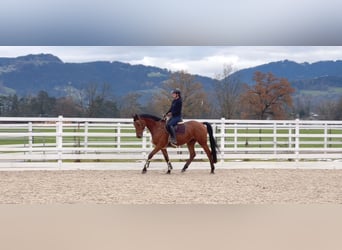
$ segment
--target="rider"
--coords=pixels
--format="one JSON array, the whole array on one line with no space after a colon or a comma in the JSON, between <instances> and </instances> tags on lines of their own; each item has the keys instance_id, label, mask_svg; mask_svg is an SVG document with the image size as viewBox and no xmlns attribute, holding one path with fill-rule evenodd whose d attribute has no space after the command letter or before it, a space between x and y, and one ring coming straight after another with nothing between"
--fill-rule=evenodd
<instances>
[{"instance_id":1,"label":"rider","mask_svg":"<svg viewBox=\"0 0 342 250\"><path fill-rule=\"evenodd\" d=\"M167 111L166 116L171 116L166 125L166 128L170 135L170 144L172 145L176 145L177 143L176 137L175 130L174 126L179 122L182 120L182 103L181 92L179 88L177 88L171 91L171 92L173 99L170 109Z\"/></svg>"}]
</instances>

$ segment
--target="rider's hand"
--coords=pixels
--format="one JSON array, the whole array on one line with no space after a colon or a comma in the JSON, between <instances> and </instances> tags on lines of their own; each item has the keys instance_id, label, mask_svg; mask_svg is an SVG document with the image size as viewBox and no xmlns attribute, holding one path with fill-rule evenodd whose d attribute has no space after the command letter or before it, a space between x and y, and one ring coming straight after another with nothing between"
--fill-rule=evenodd
<instances>
[{"instance_id":1,"label":"rider's hand","mask_svg":"<svg viewBox=\"0 0 342 250\"><path fill-rule=\"evenodd\" d=\"M163 119L165 120L169 117L170 113L166 113L165 115L164 113Z\"/></svg>"}]
</instances>

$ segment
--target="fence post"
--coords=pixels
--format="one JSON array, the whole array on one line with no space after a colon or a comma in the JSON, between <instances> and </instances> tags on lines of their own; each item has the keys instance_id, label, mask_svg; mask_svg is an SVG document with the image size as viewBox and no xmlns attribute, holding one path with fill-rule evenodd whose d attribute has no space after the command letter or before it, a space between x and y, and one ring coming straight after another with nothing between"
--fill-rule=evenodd
<instances>
[{"instance_id":1,"label":"fence post","mask_svg":"<svg viewBox=\"0 0 342 250\"><path fill-rule=\"evenodd\" d=\"M121 123L118 123L117 132L117 148L119 148L120 150L121 146Z\"/></svg>"},{"instance_id":2,"label":"fence post","mask_svg":"<svg viewBox=\"0 0 342 250\"><path fill-rule=\"evenodd\" d=\"M273 145L274 153L276 156L277 152L277 123L275 120L273 123Z\"/></svg>"},{"instance_id":3,"label":"fence post","mask_svg":"<svg viewBox=\"0 0 342 250\"><path fill-rule=\"evenodd\" d=\"M30 122L28 123L29 137L29 152L30 156L32 154L33 146L33 137L32 135L33 131L33 127L32 122Z\"/></svg>"},{"instance_id":4,"label":"fence post","mask_svg":"<svg viewBox=\"0 0 342 250\"><path fill-rule=\"evenodd\" d=\"M89 126L89 122L86 121L84 125L84 142L85 154L87 154L88 150L87 152L88 144L88 136Z\"/></svg>"},{"instance_id":5,"label":"fence post","mask_svg":"<svg viewBox=\"0 0 342 250\"><path fill-rule=\"evenodd\" d=\"M298 162L299 158L299 152L300 136L299 119L296 119L295 122L295 154L296 156L295 161Z\"/></svg>"},{"instance_id":6,"label":"fence post","mask_svg":"<svg viewBox=\"0 0 342 250\"><path fill-rule=\"evenodd\" d=\"M220 138L221 136L220 141L221 158L221 162L225 161L224 160L224 156L225 152L224 153L225 145L225 119L223 116L221 119L221 127L220 131L221 129Z\"/></svg>"},{"instance_id":7,"label":"fence post","mask_svg":"<svg viewBox=\"0 0 342 250\"><path fill-rule=\"evenodd\" d=\"M238 126L237 123L234 123L234 146L235 152L237 152L238 146L238 128L237 130Z\"/></svg>"},{"instance_id":8,"label":"fence post","mask_svg":"<svg viewBox=\"0 0 342 250\"><path fill-rule=\"evenodd\" d=\"M292 127L291 123L289 123L288 138L289 139L288 142L288 149L291 151L293 145L292 144Z\"/></svg>"},{"instance_id":9,"label":"fence post","mask_svg":"<svg viewBox=\"0 0 342 250\"><path fill-rule=\"evenodd\" d=\"M57 158L58 164L58 168L61 168L62 166L62 159L63 141L63 116L59 115L61 116L58 116L58 119L56 123L56 143L58 155L58 160Z\"/></svg>"},{"instance_id":10,"label":"fence post","mask_svg":"<svg viewBox=\"0 0 342 250\"><path fill-rule=\"evenodd\" d=\"M327 147L328 141L328 127L327 123L324 123L324 154L328 153L327 152L327 151L328 145Z\"/></svg>"}]
</instances>

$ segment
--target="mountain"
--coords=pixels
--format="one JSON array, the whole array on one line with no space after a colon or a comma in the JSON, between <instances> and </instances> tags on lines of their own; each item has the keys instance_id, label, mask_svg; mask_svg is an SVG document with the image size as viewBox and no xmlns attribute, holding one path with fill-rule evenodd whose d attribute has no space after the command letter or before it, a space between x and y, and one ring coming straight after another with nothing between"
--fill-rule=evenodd
<instances>
[{"instance_id":1,"label":"mountain","mask_svg":"<svg viewBox=\"0 0 342 250\"><path fill-rule=\"evenodd\" d=\"M14 58L0 58L0 94L8 94L15 93L20 96L37 93L41 90L48 92L50 96L64 96L72 91L84 89L90 84L109 84L114 95L121 96L131 92L141 92L148 95L159 89L162 83L170 77L171 71L155 67L139 65L132 65L120 62L116 62L101 61L85 63L65 63L55 56L48 54L41 54L37 55L31 55ZM210 89L214 79L196 75L195 79L203 84L205 89Z\"/></svg>"},{"instance_id":2,"label":"mountain","mask_svg":"<svg viewBox=\"0 0 342 250\"><path fill-rule=\"evenodd\" d=\"M116 61L112 62L104 61L100 61L84 63L65 63L56 56L49 54L39 54L37 55L30 55L13 58L0 58L0 95L7 95L15 93L20 96L24 96L30 94L34 95L43 90L47 92L51 96L59 97L74 93L79 93L80 90L86 89L89 84L105 84L109 85L113 95L118 96L123 96L131 92L137 92L143 94L142 103L150 98L152 93L159 90L162 84L170 78L171 70L161 68L141 65L133 65ZM339 98L342 94L342 61L321 61L313 63L298 63L287 60L269 63L250 68L240 70L228 76L243 83L254 84L253 76L256 71L266 72L271 72L277 77L283 77L288 79L291 84L296 90L296 95L310 95L317 98L317 100L324 98ZM202 82L204 88L208 93L212 91L215 80L211 78L198 75L194 75L196 81Z\"/></svg>"},{"instance_id":3,"label":"mountain","mask_svg":"<svg viewBox=\"0 0 342 250\"><path fill-rule=\"evenodd\" d=\"M287 60L282 61L273 62L255 67L244 69L238 71L229 76L231 78L250 85L256 84L253 80L253 76L256 71L267 73L270 72L278 78L282 77L287 79L296 90L296 95L305 94L320 98L339 98L342 93L342 60L334 61L321 61L313 63L298 63Z\"/></svg>"},{"instance_id":4,"label":"mountain","mask_svg":"<svg viewBox=\"0 0 342 250\"><path fill-rule=\"evenodd\" d=\"M342 61L321 61L313 63L298 63L287 60L282 61L274 62L250 68L240 70L232 74L232 77L241 79L241 81L251 85L254 84L253 80L253 76L256 71L266 72L272 72L275 76L287 78L290 81L297 81L310 79L323 77L328 76L333 76L342 77Z\"/></svg>"}]
</instances>

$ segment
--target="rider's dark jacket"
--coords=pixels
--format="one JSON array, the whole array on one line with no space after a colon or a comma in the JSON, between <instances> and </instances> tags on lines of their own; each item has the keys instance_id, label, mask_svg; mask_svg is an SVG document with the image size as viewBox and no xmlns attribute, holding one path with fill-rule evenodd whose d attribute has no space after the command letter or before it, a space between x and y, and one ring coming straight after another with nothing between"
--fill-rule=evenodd
<instances>
[{"instance_id":1,"label":"rider's dark jacket","mask_svg":"<svg viewBox=\"0 0 342 250\"><path fill-rule=\"evenodd\" d=\"M171 112L173 118L174 117L181 117L182 113L181 115L182 109L182 99L181 97L177 99L175 99L172 101L170 109L166 112L168 113Z\"/></svg>"}]
</instances>

